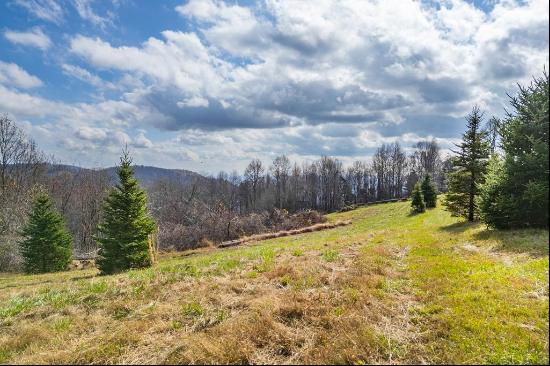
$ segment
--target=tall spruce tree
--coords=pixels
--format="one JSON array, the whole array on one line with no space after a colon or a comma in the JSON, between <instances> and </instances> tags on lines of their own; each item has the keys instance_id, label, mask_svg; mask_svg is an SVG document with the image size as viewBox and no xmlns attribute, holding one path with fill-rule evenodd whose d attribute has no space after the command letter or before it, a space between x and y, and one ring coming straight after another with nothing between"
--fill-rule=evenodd
<instances>
[{"instance_id":1,"label":"tall spruce tree","mask_svg":"<svg viewBox=\"0 0 550 366\"><path fill-rule=\"evenodd\" d=\"M488 179L482 191L480 208L483 220L490 226L498 228L531 227L549 227L549 116L549 80L548 75L545 71L542 77L535 79L528 88L520 86L518 94L510 99L510 103L513 109L504 120L500 128L501 138L501 145L504 155L502 159L496 157L491 165Z\"/></svg>"},{"instance_id":2,"label":"tall spruce tree","mask_svg":"<svg viewBox=\"0 0 550 366\"><path fill-rule=\"evenodd\" d=\"M27 273L40 273L61 271L67 269L68 265L71 261L72 253L72 239L70 235L66 230L62 216L54 209L51 199L46 193L42 192L37 194L34 199L27 223L24 227L21 233L24 239L19 243L20 247L20 252L24 261L24 268Z\"/></svg>"},{"instance_id":3,"label":"tall spruce tree","mask_svg":"<svg viewBox=\"0 0 550 366\"><path fill-rule=\"evenodd\" d=\"M411 205L413 212L417 213L421 213L425 211L426 206L424 200L420 183L416 183L413 190L411 200Z\"/></svg>"},{"instance_id":4,"label":"tall spruce tree","mask_svg":"<svg viewBox=\"0 0 550 366\"><path fill-rule=\"evenodd\" d=\"M424 178L421 184L421 188L425 204L427 208L435 208L437 204L437 191L435 186L429 174L427 174Z\"/></svg>"},{"instance_id":5,"label":"tall spruce tree","mask_svg":"<svg viewBox=\"0 0 550 366\"><path fill-rule=\"evenodd\" d=\"M459 149L458 151L453 151L456 155L452 160L453 168L448 177L448 192L444 201L444 204L451 213L456 216L462 216L473 222L478 217L479 213L477 202L480 186L484 182L490 150L490 145L487 138L487 131L481 128L483 118L483 114L476 105L467 117L467 131L463 134L461 143L456 145Z\"/></svg>"},{"instance_id":6,"label":"tall spruce tree","mask_svg":"<svg viewBox=\"0 0 550 366\"><path fill-rule=\"evenodd\" d=\"M99 225L96 240L100 246L98 258L96 262L102 274L112 274L130 269L151 266L153 261L152 252L150 247L149 236L155 231L155 223L147 212L146 203L146 194L140 187L134 176L134 171L131 165L132 161L126 148L121 158L118 170L119 183L110 192L104 203L104 215L102 223Z\"/></svg>"}]
</instances>

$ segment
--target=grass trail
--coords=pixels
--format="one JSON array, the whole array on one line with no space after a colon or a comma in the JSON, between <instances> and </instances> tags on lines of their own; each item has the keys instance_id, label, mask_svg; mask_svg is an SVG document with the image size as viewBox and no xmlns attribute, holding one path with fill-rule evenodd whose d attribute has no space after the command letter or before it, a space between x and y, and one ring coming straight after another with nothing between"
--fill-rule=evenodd
<instances>
[{"instance_id":1,"label":"grass trail","mask_svg":"<svg viewBox=\"0 0 550 366\"><path fill-rule=\"evenodd\" d=\"M7 363L449 363L548 363L548 231L532 230L501 232L487 230L480 224L464 223L438 208L421 215L410 215L407 201L368 207L329 216L331 221L352 219L352 225L331 230L269 240L223 250L204 249L190 255L166 256L153 268L98 278L95 269L44 275L0 275L0 362Z\"/></svg>"}]
</instances>

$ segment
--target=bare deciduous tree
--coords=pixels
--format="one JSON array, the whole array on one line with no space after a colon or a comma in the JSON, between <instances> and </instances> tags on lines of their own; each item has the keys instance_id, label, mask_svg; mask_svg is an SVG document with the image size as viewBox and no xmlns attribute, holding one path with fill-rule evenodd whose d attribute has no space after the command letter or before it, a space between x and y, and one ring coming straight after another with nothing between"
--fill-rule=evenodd
<instances>
[{"instance_id":1,"label":"bare deciduous tree","mask_svg":"<svg viewBox=\"0 0 550 366\"><path fill-rule=\"evenodd\" d=\"M38 151L35 143L27 137L23 131L11 120L6 116L0 116L0 269L11 269L18 264L19 257L16 243L19 236L19 230L25 222L26 214L31 197L30 192L45 171L45 159L42 153Z\"/></svg>"}]
</instances>

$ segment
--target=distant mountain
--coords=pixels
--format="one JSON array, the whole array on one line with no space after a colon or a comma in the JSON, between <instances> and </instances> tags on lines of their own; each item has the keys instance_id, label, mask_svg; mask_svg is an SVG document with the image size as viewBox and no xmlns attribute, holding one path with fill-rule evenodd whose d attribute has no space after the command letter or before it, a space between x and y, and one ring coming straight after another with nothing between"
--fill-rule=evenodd
<instances>
[{"instance_id":1,"label":"distant mountain","mask_svg":"<svg viewBox=\"0 0 550 366\"><path fill-rule=\"evenodd\" d=\"M142 186L146 187L150 186L159 180L165 180L182 183L186 185L198 181L207 180L204 176L194 172L182 169L167 169L150 166L136 165L134 168L136 178L140 182ZM113 179L117 179L117 167L110 167L105 169Z\"/></svg>"},{"instance_id":2,"label":"distant mountain","mask_svg":"<svg viewBox=\"0 0 550 366\"><path fill-rule=\"evenodd\" d=\"M179 182L185 185L191 184L194 182L204 182L209 179L195 172L182 169L168 169L150 166L135 165L134 168L136 178L143 187L149 187L159 180L166 180L175 182ZM67 171L72 173L76 173L80 171L92 171L92 169L83 168L71 165L56 164L49 167L48 172L51 174L62 171ZM106 171L113 181L114 183L117 179L117 167L109 167L102 169L93 169L93 171Z\"/></svg>"}]
</instances>

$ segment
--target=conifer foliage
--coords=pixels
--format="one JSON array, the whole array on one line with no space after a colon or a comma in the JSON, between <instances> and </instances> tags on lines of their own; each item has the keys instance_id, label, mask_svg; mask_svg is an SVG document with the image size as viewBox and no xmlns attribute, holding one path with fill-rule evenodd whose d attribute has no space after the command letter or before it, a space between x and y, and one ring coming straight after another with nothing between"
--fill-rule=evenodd
<instances>
[{"instance_id":1,"label":"conifer foliage","mask_svg":"<svg viewBox=\"0 0 550 366\"><path fill-rule=\"evenodd\" d=\"M548 75L545 71L542 77L534 79L532 83L527 87L520 86L517 95L512 97L510 101L512 110L502 122L499 130L501 137L502 158L496 157L491 162L486 183L482 189L480 206L482 218L490 227L503 228L536 227L548 228L549 222L549 117L549 80Z\"/></svg>"},{"instance_id":2,"label":"conifer foliage","mask_svg":"<svg viewBox=\"0 0 550 366\"><path fill-rule=\"evenodd\" d=\"M426 212L425 211L426 206L425 204L420 183L417 183L414 187L412 194L412 200L411 205L413 212L418 213Z\"/></svg>"},{"instance_id":3,"label":"conifer foliage","mask_svg":"<svg viewBox=\"0 0 550 366\"><path fill-rule=\"evenodd\" d=\"M423 180L421 184L421 188L426 208L435 208L437 204L437 191L435 186L429 174L427 174Z\"/></svg>"},{"instance_id":4,"label":"conifer foliage","mask_svg":"<svg viewBox=\"0 0 550 366\"><path fill-rule=\"evenodd\" d=\"M34 199L32 207L29 213L28 222L21 232L23 239L20 243L20 252L24 261L24 268L27 273L40 273L61 271L67 269L68 265L71 261L72 253L72 239L70 235L66 230L62 216L54 209L53 204L49 196L42 192L37 194Z\"/></svg>"},{"instance_id":5,"label":"conifer foliage","mask_svg":"<svg viewBox=\"0 0 550 366\"><path fill-rule=\"evenodd\" d=\"M134 268L149 267L153 261L153 255L150 245L149 239L155 228L155 223L148 213L146 206L146 194L140 187L135 177L129 152L125 149L121 158L118 170L119 183L111 190L104 204L104 215L103 220L98 229L98 234L96 238L100 247L96 263L102 274L112 274Z\"/></svg>"},{"instance_id":6,"label":"conifer foliage","mask_svg":"<svg viewBox=\"0 0 550 366\"><path fill-rule=\"evenodd\" d=\"M462 216L468 219L468 221L474 221L479 215L478 204L477 202L481 185L484 183L490 152L490 146L487 135L487 131L481 128L483 118L483 114L476 105L467 117L467 131L463 134L461 143L456 146L460 149L454 152L458 155L453 158L453 171L448 174L448 191L444 204L451 213L456 216Z\"/></svg>"}]
</instances>

